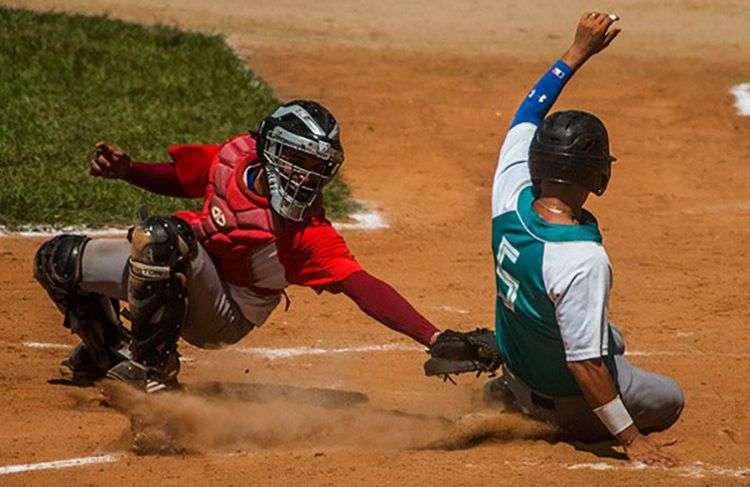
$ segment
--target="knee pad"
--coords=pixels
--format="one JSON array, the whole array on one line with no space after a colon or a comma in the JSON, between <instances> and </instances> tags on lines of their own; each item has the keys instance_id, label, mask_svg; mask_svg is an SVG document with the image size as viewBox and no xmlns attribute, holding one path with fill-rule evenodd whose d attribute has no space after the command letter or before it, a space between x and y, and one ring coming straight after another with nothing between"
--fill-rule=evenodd
<instances>
[{"instance_id":1,"label":"knee pad","mask_svg":"<svg viewBox=\"0 0 750 487\"><path fill-rule=\"evenodd\" d=\"M63 325L79 336L96 364L104 370L110 367L116 361L115 350L121 346L123 338L119 322L119 302L97 293L85 293L80 291L79 286L81 278L81 265L82 255L89 238L82 235L63 234L45 242L36 253L34 261L34 275L64 316Z\"/></svg>"},{"instance_id":2,"label":"knee pad","mask_svg":"<svg viewBox=\"0 0 750 487\"><path fill-rule=\"evenodd\" d=\"M151 216L144 219L130 230L128 237L132 244L131 255L129 259L128 292L129 311L133 341L131 347L133 359L146 365L157 366L169 360L170 355L176 353L176 346L187 309L187 281L190 262L197 254L197 245L195 237L187 223L176 217Z\"/></svg>"},{"instance_id":3,"label":"knee pad","mask_svg":"<svg viewBox=\"0 0 750 487\"><path fill-rule=\"evenodd\" d=\"M34 277L48 293L61 312L65 313L74 299L80 280L82 252L86 244L90 239L82 235L63 234L44 242L35 255L34 264Z\"/></svg>"}]
</instances>

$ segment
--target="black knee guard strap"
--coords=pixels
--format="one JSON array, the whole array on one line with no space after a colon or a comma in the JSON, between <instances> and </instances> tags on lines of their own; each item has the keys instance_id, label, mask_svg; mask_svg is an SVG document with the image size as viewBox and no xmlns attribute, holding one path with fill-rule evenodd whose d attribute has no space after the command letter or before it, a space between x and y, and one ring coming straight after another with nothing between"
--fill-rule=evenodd
<instances>
[{"instance_id":1,"label":"black knee guard strap","mask_svg":"<svg viewBox=\"0 0 750 487\"><path fill-rule=\"evenodd\" d=\"M123 339L119 322L119 302L100 294L82 292L79 288L81 277L81 265L82 255L89 238L82 235L63 234L45 242L37 251L34 261L34 276L47 292L60 311L64 314L64 325L80 337L93 360L105 371L112 366L115 360L114 351L120 347Z\"/></svg>"},{"instance_id":2,"label":"black knee guard strap","mask_svg":"<svg viewBox=\"0 0 750 487\"><path fill-rule=\"evenodd\" d=\"M176 352L176 346L187 309L187 275L189 263L198 252L195 237L187 223L176 217L151 216L144 219L128 233L132 245L131 256L129 260L128 296L133 342L131 348L134 360L152 366L158 366L168 360L170 355Z\"/></svg>"}]
</instances>

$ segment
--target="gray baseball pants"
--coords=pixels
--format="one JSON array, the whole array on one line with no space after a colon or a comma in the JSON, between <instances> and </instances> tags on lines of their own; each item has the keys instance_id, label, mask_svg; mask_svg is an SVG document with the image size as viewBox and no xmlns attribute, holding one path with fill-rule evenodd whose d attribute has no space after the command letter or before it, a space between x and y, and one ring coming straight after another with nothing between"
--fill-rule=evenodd
<instances>
[{"instance_id":1,"label":"gray baseball pants","mask_svg":"<svg viewBox=\"0 0 750 487\"><path fill-rule=\"evenodd\" d=\"M191 344L203 348L217 348L225 344L233 344L245 336L256 326L261 325L280 301L280 294L266 295L256 295L245 289L237 289L242 295L245 306L240 308L233 296L229 286L222 281L210 257L204 248L198 243L198 256L191 261L187 279L188 300L187 317L181 328L181 337ZM82 270L80 287L83 291L100 293L108 297L127 301L128 260L132 245L124 238L103 238L90 240L84 248L81 266Z\"/></svg>"},{"instance_id":2,"label":"gray baseball pants","mask_svg":"<svg viewBox=\"0 0 750 487\"><path fill-rule=\"evenodd\" d=\"M681 388L674 380L668 377L645 371L630 364L624 356L625 347L624 340L618 330L613 327L616 346L614 358L616 369L615 382L623 402L641 433L647 433L666 430L678 420L684 407L684 396ZM582 396L558 397L545 395L532 390L520 379L504 368L504 375L497 380L508 388L512 394L518 407L525 413L537 419L557 424L570 437L584 441L600 441L612 438L604 425L593 412ZM489 383L488 392L492 395L493 384Z\"/></svg>"}]
</instances>

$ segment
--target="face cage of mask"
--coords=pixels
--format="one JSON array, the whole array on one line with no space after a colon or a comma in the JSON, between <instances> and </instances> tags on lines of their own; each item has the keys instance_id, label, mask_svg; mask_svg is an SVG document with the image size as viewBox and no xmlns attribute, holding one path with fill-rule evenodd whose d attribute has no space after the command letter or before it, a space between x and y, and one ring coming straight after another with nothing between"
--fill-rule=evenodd
<instances>
[{"instance_id":1,"label":"face cage of mask","mask_svg":"<svg viewBox=\"0 0 750 487\"><path fill-rule=\"evenodd\" d=\"M340 166L340 162L332 168L330 175L325 175L305 169L296 165L284 158L284 152L296 150L277 142L271 142L263 152L267 162L266 167L268 178L271 205L280 215L294 221L302 221L308 208L313 204L325 185L332 179Z\"/></svg>"}]
</instances>

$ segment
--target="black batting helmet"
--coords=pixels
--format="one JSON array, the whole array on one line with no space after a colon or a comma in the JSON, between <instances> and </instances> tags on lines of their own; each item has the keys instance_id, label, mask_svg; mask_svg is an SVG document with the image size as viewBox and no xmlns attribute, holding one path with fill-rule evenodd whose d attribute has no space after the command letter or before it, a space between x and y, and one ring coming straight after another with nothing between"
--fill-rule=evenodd
<instances>
[{"instance_id":1,"label":"black batting helmet","mask_svg":"<svg viewBox=\"0 0 750 487\"><path fill-rule=\"evenodd\" d=\"M529 151L529 168L532 181L537 186L544 180L581 186L598 195L602 195L607 187L611 172L611 164L615 159L609 152L608 133L602 121L592 114L580 111L571 110L556 112L548 116L537 130L531 143Z\"/></svg>"}]
</instances>

